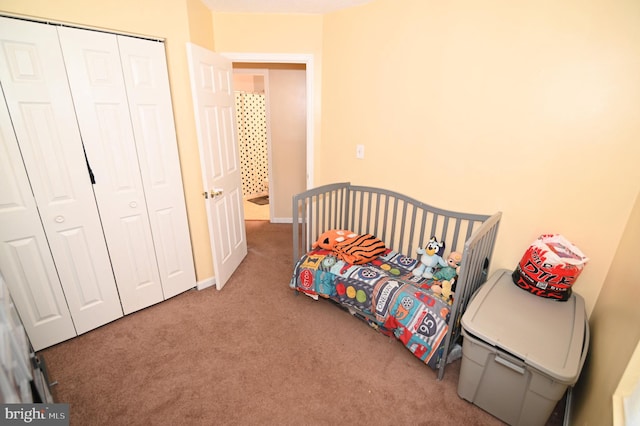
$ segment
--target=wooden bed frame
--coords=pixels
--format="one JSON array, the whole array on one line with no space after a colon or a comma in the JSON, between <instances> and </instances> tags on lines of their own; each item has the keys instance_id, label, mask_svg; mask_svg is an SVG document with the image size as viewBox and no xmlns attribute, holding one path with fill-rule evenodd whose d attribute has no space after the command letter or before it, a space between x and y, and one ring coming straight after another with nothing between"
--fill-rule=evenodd
<instances>
[{"instance_id":1,"label":"wooden bed frame","mask_svg":"<svg viewBox=\"0 0 640 426\"><path fill-rule=\"evenodd\" d=\"M355 185L345 182L326 185L308 190L293 197L293 260L294 266L304 253L308 252L321 233L331 229L347 229L359 234L371 234L382 240L388 248L418 259L416 249L424 246L433 235L446 243L446 252L461 251L463 256L456 286L455 299L451 309L448 331L443 346L444 350L438 361L438 380L443 378L448 355L461 336L460 320L474 292L486 281L502 212L489 215L461 213L436 208L404 195L384 189Z\"/></svg>"}]
</instances>

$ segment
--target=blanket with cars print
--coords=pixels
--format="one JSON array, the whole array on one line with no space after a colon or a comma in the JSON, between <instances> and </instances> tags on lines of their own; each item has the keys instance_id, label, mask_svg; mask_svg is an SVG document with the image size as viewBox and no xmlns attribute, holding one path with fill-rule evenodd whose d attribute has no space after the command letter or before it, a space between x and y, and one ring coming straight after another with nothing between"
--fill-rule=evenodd
<instances>
[{"instance_id":1,"label":"blanket with cars print","mask_svg":"<svg viewBox=\"0 0 640 426\"><path fill-rule=\"evenodd\" d=\"M412 271L419 266L418 260L387 249L372 261L364 264L350 264L337 257L334 251L320 248L316 248L305 254L297 261L290 284L290 288L316 299L323 298L332 300L382 333L393 336L417 357L432 368L436 368L441 352L441 348L448 329L448 321L452 298L446 298L431 289L438 281L414 275Z\"/></svg>"}]
</instances>

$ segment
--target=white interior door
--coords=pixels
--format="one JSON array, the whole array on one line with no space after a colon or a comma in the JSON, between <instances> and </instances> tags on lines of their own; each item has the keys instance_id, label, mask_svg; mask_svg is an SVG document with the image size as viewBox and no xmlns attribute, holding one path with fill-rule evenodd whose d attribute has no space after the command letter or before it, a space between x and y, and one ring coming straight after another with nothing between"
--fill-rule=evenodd
<instances>
[{"instance_id":1,"label":"white interior door","mask_svg":"<svg viewBox=\"0 0 640 426\"><path fill-rule=\"evenodd\" d=\"M27 177L4 98L0 98L0 268L18 309L22 314L22 320L34 346L42 348L76 336L76 332L63 293Z\"/></svg>"},{"instance_id":2,"label":"white interior door","mask_svg":"<svg viewBox=\"0 0 640 426\"><path fill-rule=\"evenodd\" d=\"M116 35L66 27L59 27L58 31L87 159L95 179L93 186L103 225L124 313L128 314L164 300L155 253L130 116Z\"/></svg>"},{"instance_id":3,"label":"white interior door","mask_svg":"<svg viewBox=\"0 0 640 426\"><path fill-rule=\"evenodd\" d=\"M241 171L237 140L235 118L235 101L232 82L232 66L231 61L204 48L188 43L187 45L197 130L206 199L206 206L217 288L221 289L247 254L246 232L244 225L244 218L241 182Z\"/></svg>"},{"instance_id":4,"label":"white interior door","mask_svg":"<svg viewBox=\"0 0 640 426\"><path fill-rule=\"evenodd\" d=\"M138 157L147 204L160 276L165 297L166 299L196 286L196 280L178 151L164 47L164 43L130 37L118 36L118 40Z\"/></svg>"},{"instance_id":5,"label":"white interior door","mask_svg":"<svg viewBox=\"0 0 640 426\"><path fill-rule=\"evenodd\" d=\"M122 316L122 312L97 209L68 85L66 72L55 27L8 18L0 18L0 38L2 59L0 63L0 79L15 132L51 251L70 311L79 334ZM32 293L30 297L33 304L56 303L44 294ZM34 342L34 346L39 346L41 342Z\"/></svg>"}]
</instances>

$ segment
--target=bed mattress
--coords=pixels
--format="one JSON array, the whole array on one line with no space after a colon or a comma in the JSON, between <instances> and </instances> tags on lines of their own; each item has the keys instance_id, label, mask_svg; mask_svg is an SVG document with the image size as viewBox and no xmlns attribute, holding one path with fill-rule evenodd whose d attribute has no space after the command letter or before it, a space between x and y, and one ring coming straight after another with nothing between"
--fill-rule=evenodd
<instances>
[{"instance_id":1,"label":"bed mattress","mask_svg":"<svg viewBox=\"0 0 640 426\"><path fill-rule=\"evenodd\" d=\"M303 255L296 263L290 285L294 289L315 299L324 298L329 299L348 309L354 315L368 322L372 327L385 334L394 336L417 357L432 368L436 368L442 351L441 347L447 332L451 300L447 299L431 290L432 285L437 281L414 276L411 271L419 264L417 260L399 253L389 250L371 262L363 265L352 265L338 259L332 251L321 249L315 249Z\"/></svg>"}]
</instances>

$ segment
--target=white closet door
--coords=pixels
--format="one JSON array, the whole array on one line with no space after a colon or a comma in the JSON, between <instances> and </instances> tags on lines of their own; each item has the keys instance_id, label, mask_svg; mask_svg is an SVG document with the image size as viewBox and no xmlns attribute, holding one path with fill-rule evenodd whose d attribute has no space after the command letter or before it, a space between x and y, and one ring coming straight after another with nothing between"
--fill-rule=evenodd
<instances>
[{"instance_id":1,"label":"white closet door","mask_svg":"<svg viewBox=\"0 0 640 426\"><path fill-rule=\"evenodd\" d=\"M163 43L118 35L119 44L139 161L153 235L160 274L165 298L171 297L195 286L196 282L179 160L164 48Z\"/></svg>"},{"instance_id":2,"label":"white closet door","mask_svg":"<svg viewBox=\"0 0 640 426\"><path fill-rule=\"evenodd\" d=\"M34 345L42 348L73 337L76 333L71 318L49 249L19 150L4 98L0 98L0 224L0 266L15 303L22 315L23 324Z\"/></svg>"},{"instance_id":3,"label":"white closet door","mask_svg":"<svg viewBox=\"0 0 640 426\"><path fill-rule=\"evenodd\" d=\"M79 29L60 27L58 31L84 146L95 180L94 188L124 312L127 314L164 300L153 242L127 100L116 35Z\"/></svg>"},{"instance_id":4,"label":"white closet door","mask_svg":"<svg viewBox=\"0 0 640 426\"><path fill-rule=\"evenodd\" d=\"M56 267L77 332L82 333L122 316L122 312L95 201L67 81L65 69L55 27L8 18L0 18L0 38L3 58L0 62L0 78L16 135ZM48 294L31 294L33 303L55 303L47 299ZM41 342L35 342L34 346L41 346Z\"/></svg>"}]
</instances>

